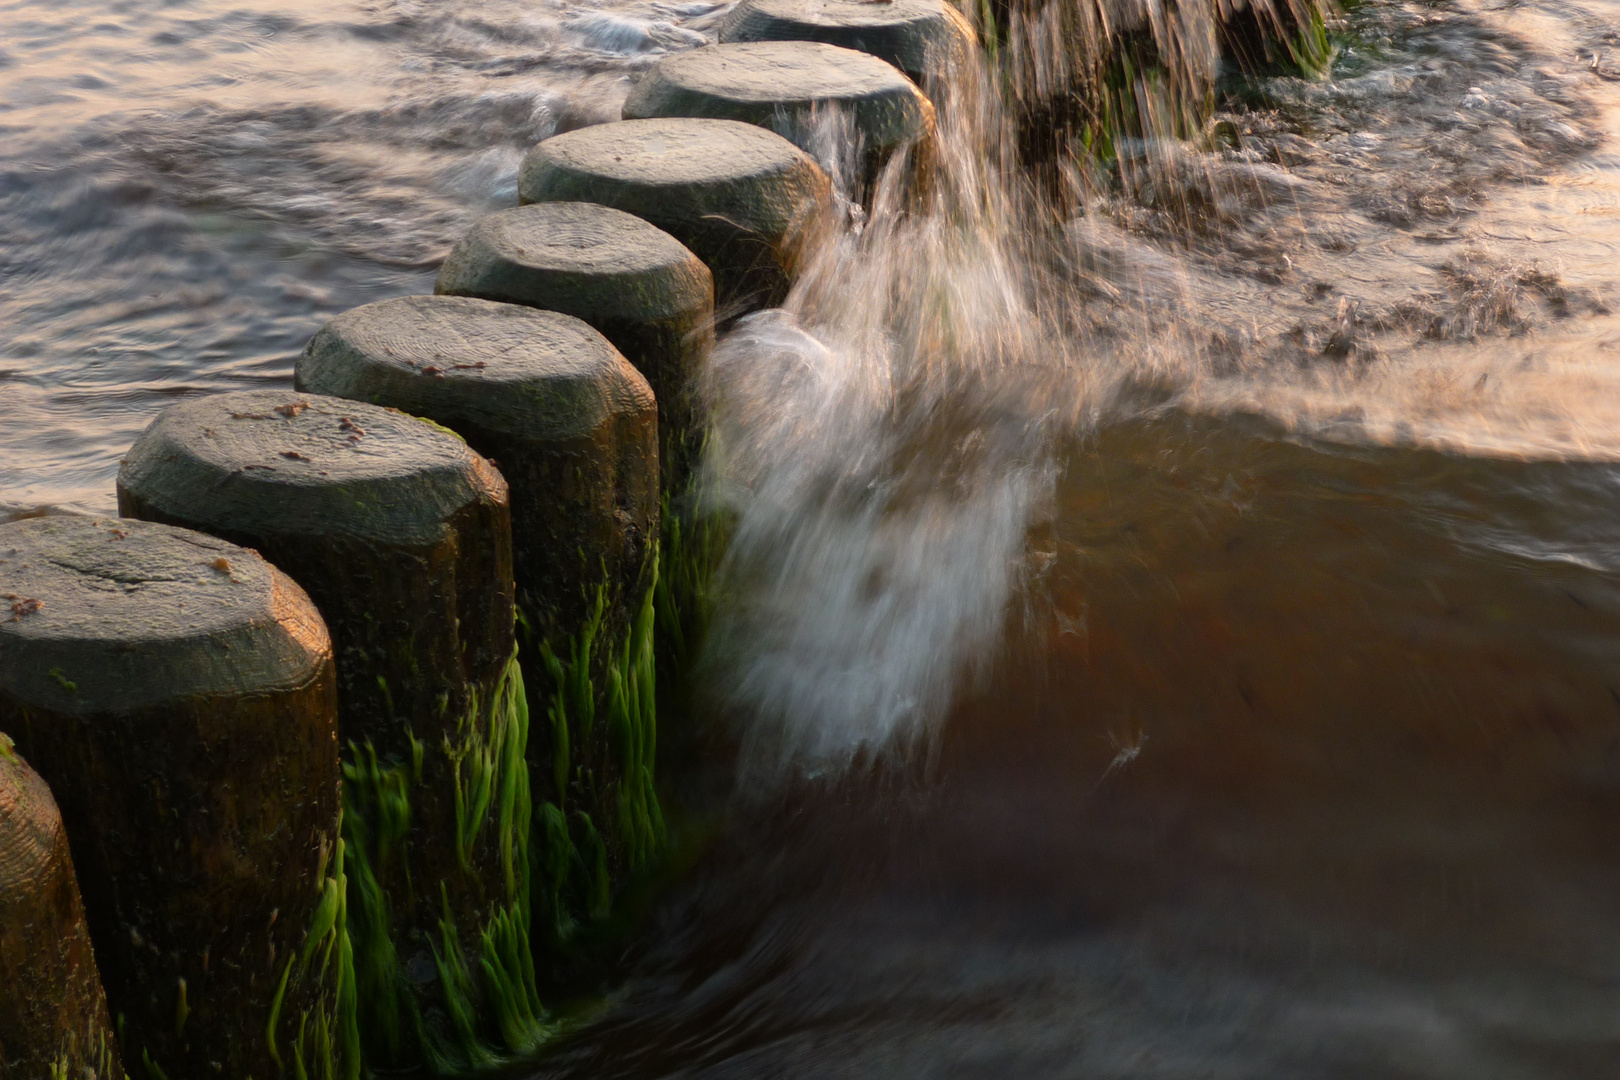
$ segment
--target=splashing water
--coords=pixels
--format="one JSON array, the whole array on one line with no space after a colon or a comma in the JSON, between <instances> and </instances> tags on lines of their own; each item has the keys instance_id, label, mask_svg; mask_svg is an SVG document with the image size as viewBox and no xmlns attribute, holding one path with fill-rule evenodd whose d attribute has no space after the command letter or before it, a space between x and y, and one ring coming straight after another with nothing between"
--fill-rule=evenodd
<instances>
[{"instance_id":1,"label":"splashing water","mask_svg":"<svg viewBox=\"0 0 1620 1080\"><path fill-rule=\"evenodd\" d=\"M813 145L848 201L783 310L748 319L719 347L710 372L712 494L740 523L725 575L735 602L716 631L713 684L746 721L746 768L827 773L888 753L926 750L952 700L991 661L1041 562L1027 550L1075 433L1155 410L1268 415L1289 429L1355 442L1429 445L1494 457L1613 458L1612 365L1596 360L1616 329L1602 285L1567 283L1530 239L1504 242L1500 217L1526 218L1522 197L1487 185L1560 167L1595 144L1590 109L1526 46L1467 18L1431 30L1463 59L1438 63L1418 45L1363 44L1401 18L1380 13L1329 50L1325 39L1284 43L1304 73L1268 83L1271 100L1201 115L1187 104L1213 86L1233 26L1188 22L1204 7L1184 4L1181 22L1157 24L1147 8L1022 5L988 66L927 87L940 117L935 144L891 164L864 193L860 149L844 119L822 116ZM1140 22L1159 73L1134 70L1092 114L1068 116L1047 108L1069 88L1113 79L1060 52L1096 57L1129 40ZM1114 119L1105 153L1061 152L1054 169L1030 167L1045 137ZM1606 243L1606 186L1564 216ZM1313 5L1276 4L1263 19L1292 33L1313 27ZM1520 72L1502 88L1479 89L1487 65ZM1311 140L1293 133L1303 109L1328 129ZM1079 20L1046 25L1061 8Z\"/></svg>"},{"instance_id":2,"label":"splashing water","mask_svg":"<svg viewBox=\"0 0 1620 1080\"><path fill-rule=\"evenodd\" d=\"M1023 574L1026 531L1048 503L1056 473L1054 439L1072 427L1092 397L1091 374L1064 326L1045 240L1028 228L1039 198L1014 170L1000 103L979 76L932 88L940 118L937 145L891 160L873 186L869 211L845 199L845 221L831 229L783 308L745 319L716 349L706 383L714 430L708 464L712 494L739 522L724 572L737 605L725 611L713 638L729 702L749 717L744 767L827 773L895 748L924 749L959 683L983 671ZM821 116L815 146L844 193L858 188L861 148L842 117ZM926 175L921 196L908 180Z\"/></svg>"}]
</instances>

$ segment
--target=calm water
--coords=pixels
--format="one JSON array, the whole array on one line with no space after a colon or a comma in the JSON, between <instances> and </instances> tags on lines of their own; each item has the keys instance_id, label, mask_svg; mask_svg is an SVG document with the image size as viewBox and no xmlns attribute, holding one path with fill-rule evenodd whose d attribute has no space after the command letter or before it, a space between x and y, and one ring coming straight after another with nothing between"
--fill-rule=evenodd
<instances>
[{"instance_id":1,"label":"calm water","mask_svg":"<svg viewBox=\"0 0 1620 1080\"><path fill-rule=\"evenodd\" d=\"M692 871L659 899L601 1015L526 1075L597 1077L1605 1078L1620 1066L1620 316L1620 3L1580 0L1491 5L1460 2L1362 7L1328 79L1272 82L1235 101L1212 154L1155 140L1125 147L1118 177L1088 188L1084 216L1042 231L1015 174L997 169L997 110L971 93L941 104L952 183L929 213L873 218L829 243L785 311L746 322L717 352L707 383L716 411L708 496L736 513L739 531L701 684L710 747L681 771ZM117 459L158 408L186 392L289 383L293 357L325 317L370 299L429 290L438 259L480 213L512 203L518 159L539 137L613 116L638 70L711 34L724 5L661 3L124 4L0 3L0 513L110 510Z\"/></svg>"}]
</instances>

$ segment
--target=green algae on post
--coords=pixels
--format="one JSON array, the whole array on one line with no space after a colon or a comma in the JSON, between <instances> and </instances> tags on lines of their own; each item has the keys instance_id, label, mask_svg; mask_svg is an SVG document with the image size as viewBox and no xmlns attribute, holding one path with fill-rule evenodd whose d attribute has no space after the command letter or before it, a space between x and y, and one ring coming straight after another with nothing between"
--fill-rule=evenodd
<instances>
[{"instance_id":1,"label":"green algae on post","mask_svg":"<svg viewBox=\"0 0 1620 1080\"><path fill-rule=\"evenodd\" d=\"M358 1080L362 1067L358 996L353 950L348 930L345 840L339 834L333 847L323 840L320 900L298 953L286 957L266 1028L266 1041L281 1074L323 1080ZM282 1028L283 1010L289 985L295 989L307 982L320 988L314 1001L297 1015L296 1033L287 1045ZM329 866L323 863L328 850L333 854Z\"/></svg>"},{"instance_id":2,"label":"green algae on post","mask_svg":"<svg viewBox=\"0 0 1620 1080\"><path fill-rule=\"evenodd\" d=\"M348 925L363 997L360 1018L368 1060L418 1060L444 1075L503 1064L544 1044L555 1030L539 997L529 932L531 901L529 850L533 817L526 752L530 720L521 668L514 653L489 698L478 701L440 750L455 768L458 849L467 852L493 847L498 874L482 880L489 912L464 929L458 922L447 880L407 882L406 887L437 892L440 913L426 939L435 979L430 993L421 993L406 980L395 938L403 931L394 925L377 870L395 862L411 815L411 797L419 782L410 766L379 767L373 748L350 748L354 762L346 766L346 835L352 870L348 894L359 899L360 912Z\"/></svg>"},{"instance_id":3,"label":"green algae on post","mask_svg":"<svg viewBox=\"0 0 1620 1080\"><path fill-rule=\"evenodd\" d=\"M616 886L645 868L662 848L665 827L654 784L656 737L656 668L653 634L657 564L654 558L636 617L617 642L605 630L609 596L606 588L597 591L592 618L569 640L566 660L544 643L541 652L553 691L547 712L552 734L551 798L542 805L547 854L544 900L555 945L566 946L580 925L606 918ZM609 844L597 824L612 823Z\"/></svg>"},{"instance_id":4,"label":"green algae on post","mask_svg":"<svg viewBox=\"0 0 1620 1080\"><path fill-rule=\"evenodd\" d=\"M668 682L681 682L697 662L714 603L713 587L729 538L729 523L721 515L701 509L696 489L690 486L675 500L666 492L661 519L663 525L659 551L659 571L654 591L658 648L664 664L661 676Z\"/></svg>"},{"instance_id":5,"label":"green algae on post","mask_svg":"<svg viewBox=\"0 0 1620 1080\"><path fill-rule=\"evenodd\" d=\"M339 822L334 660L326 628L304 590L252 552L195 532L137 521L56 517L0 525L0 589L40 600L38 612L0 627L0 724L58 793L111 1014L119 1018L117 1043L130 1073L209 1076L216 1061L228 1075L281 1076L267 1032L272 1011L303 1015L332 993L334 974L279 988L280 967L300 946L321 901L320 881Z\"/></svg>"},{"instance_id":6,"label":"green algae on post","mask_svg":"<svg viewBox=\"0 0 1620 1080\"><path fill-rule=\"evenodd\" d=\"M375 774L384 796L407 796L409 812L351 794L344 822L348 833L348 922L369 1064L408 1065L422 1060L412 1010L429 1022L447 1007L436 984L410 985L422 1000L399 1001L400 976L430 965L446 894L462 932L459 949L474 953L478 927L502 878L499 846L486 830L469 846L456 818L464 808L455 751L472 735L480 735L514 651L511 536L507 484L493 466L450 432L403 413L359 402L287 392L258 391L191 400L162 414L133 447L119 476L120 507L128 514L188 525L249 543L304 584L331 628L338 659L339 724L354 775Z\"/></svg>"}]
</instances>

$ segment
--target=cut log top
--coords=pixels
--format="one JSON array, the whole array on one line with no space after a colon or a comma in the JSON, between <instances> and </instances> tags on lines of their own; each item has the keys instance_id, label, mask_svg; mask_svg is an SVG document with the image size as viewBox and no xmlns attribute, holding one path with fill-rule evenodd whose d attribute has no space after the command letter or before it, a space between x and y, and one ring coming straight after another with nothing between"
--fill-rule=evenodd
<instances>
[{"instance_id":1,"label":"cut log top","mask_svg":"<svg viewBox=\"0 0 1620 1080\"><path fill-rule=\"evenodd\" d=\"M451 425L464 421L501 434L542 441L558 441L584 436L618 416L652 414L657 406L646 380L600 333L573 316L486 300L451 296L413 296L371 303L338 316L317 333L296 366L298 386L317 392L366 401L384 400ZM663 233L657 233L689 260L693 256Z\"/></svg>"},{"instance_id":2,"label":"cut log top","mask_svg":"<svg viewBox=\"0 0 1620 1080\"><path fill-rule=\"evenodd\" d=\"M945 0L783 0L743 0L723 20L720 33L722 41L740 23L763 17L822 27L893 28L932 23L949 18L961 19L960 14Z\"/></svg>"},{"instance_id":3,"label":"cut log top","mask_svg":"<svg viewBox=\"0 0 1620 1080\"><path fill-rule=\"evenodd\" d=\"M718 37L722 43L776 40L812 40L869 53L914 76L926 73L932 65L952 65L970 57L977 37L969 23L945 0L889 0L880 4L867 0L743 0L722 21Z\"/></svg>"},{"instance_id":4,"label":"cut log top","mask_svg":"<svg viewBox=\"0 0 1620 1080\"><path fill-rule=\"evenodd\" d=\"M675 117L602 124L562 134L540 143L526 156L518 179L521 203L581 201L608 205L645 219L689 247L714 273L715 309L736 305L745 293L752 304L778 301L806 242L833 207L831 182L820 166L787 139L761 127L731 120Z\"/></svg>"},{"instance_id":5,"label":"cut log top","mask_svg":"<svg viewBox=\"0 0 1620 1080\"><path fill-rule=\"evenodd\" d=\"M751 124L735 121L680 117L664 117L595 125L558 135L542 142L525 158L520 175L520 197L532 202L559 197L530 192L548 171L559 170L649 188L707 188L821 171L805 153L776 134Z\"/></svg>"},{"instance_id":6,"label":"cut log top","mask_svg":"<svg viewBox=\"0 0 1620 1080\"><path fill-rule=\"evenodd\" d=\"M915 93L915 89L897 68L865 53L816 42L763 41L712 45L664 57L652 71L674 85L714 96L758 104L774 104L785 101L829 101Z\"/></svg>"},{"instance_id":7,"label":"cut log top","mask_svg":"<svg viewBox=\"0 0 1620 1080\"><path fill-rule=\"evenodd\" d=\"M632 90L622 111L626 119L679 116L727 118L771 127L804 146L809 111L816 105L844 105L854 110L860 130L873 149L886 150L933 131L933 107L907 77L889 63L867 53L811 41L762 41L711 45L662 58Z\"/></svg>"},{"instance_id":8,"label":"cut log top","mask_svg":"<svg viewBox=\"0 0 1620 1080\"><path fill-rule=\"evenodd\" d=\"M61 820L50 791L44 780L21 760L4 734L0 734L0 911L34 889L51 875L60 848Z\"/></svg>"},{"instance_id":9,"label":"cut log top","mask_svg":"<svg viewBox=\"0 0 1620 1080\"><path fill-rule=\"evenodd\" d=\"M712 306L713 277L699 258L669 234L633 214L591 203L545 202L499 212L482 219L456 247L441 268L435 290L441 294L479 296L556 310L565 310L593 322L602 319L648 321L686 316Z\"/></svg>"},{"instance_id":10,"label":"cut log top","mask_svg":"<svg viewBox=\"0 0 1620 1080\"><path fill-rule=\"evenodd\" d=\"M398 411L358 402L266 389L198 398L171 407L148 427L127 456L118 478L119 491L134 497L151 515L190 521L205 513L208 527L229 535L343 535L395 545L433 545L443 537L447 522L459 509L479 501L507 502L506 483L493 466L448 430ZM417 362L425 375L456 361L435 359L431 350Z\"/></svg>"},{"instance_id":11,"label":"cut log top","mask_svg":"<svg viewBox=\"0 0 1620 1080\"><path fill-rule=\"evenodd\" d=\"M133 520L50 517L0 525L0 694L23 704L71 715L131 710L211 693L238 695L305 685L332 656L327 629L302 589L249 550L187 530Z\"/></svg>"}]
</instances>

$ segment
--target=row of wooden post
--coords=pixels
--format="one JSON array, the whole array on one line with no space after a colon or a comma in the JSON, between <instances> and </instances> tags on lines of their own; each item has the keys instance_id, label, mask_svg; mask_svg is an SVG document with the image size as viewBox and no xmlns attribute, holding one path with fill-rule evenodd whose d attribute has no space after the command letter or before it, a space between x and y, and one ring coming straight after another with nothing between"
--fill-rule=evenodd
<instances>
[{"instance_id":1,"label":"row of wooden post","mask_svg":"<svg viewBox=\"0 0 1620 1080\"><path fill-rule=\"evenodd\" d=\"M332 319L297 360L294 387L188 399L158 416L126 456L117 480L119 518L41 517L0 526L0 967L0 1078L357 1075L361 1063L451 1070L487 1064L544 1037L531 957L546 939L530 884L558 836L617 883L645 856L635 830L655 827L651 732L569 721L557 682L573 680L600 698L605 679L634 680L628 648L655 571L662 495L690 482L701 418L692 383L719 325L780 300L837 208L833 182L805 151L813 113L831 102L849 110L877 159L932 137L933 107L903 74L970 55L972 31L942 0L830 3L819 24L782 0L746 0L726 22L723 44L664 59L634 90L622 121L562 134L537 145L522 166L519 207L483 219L444 261L435 294L375 302Z\"/></svg>"}]
</instances>

